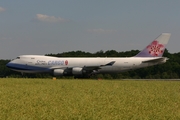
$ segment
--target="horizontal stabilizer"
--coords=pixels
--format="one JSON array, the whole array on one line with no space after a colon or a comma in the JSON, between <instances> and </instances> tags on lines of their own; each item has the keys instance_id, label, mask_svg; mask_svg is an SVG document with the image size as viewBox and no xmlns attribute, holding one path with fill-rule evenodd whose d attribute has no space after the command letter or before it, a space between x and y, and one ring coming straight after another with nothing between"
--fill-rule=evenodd
<instances>
[{"instance_id":1,"label":"horizontal stabilizer","mask_svg":"<svg viewBox=\"0 0 180 120\"><path fill-rule=\"evenodd\" d=\"M142 61L142 63L157 63L162 62L168 60L168 58L164 57L160 57L162 58L153 59L145 61Z\"/></svg>"}]
</instances>

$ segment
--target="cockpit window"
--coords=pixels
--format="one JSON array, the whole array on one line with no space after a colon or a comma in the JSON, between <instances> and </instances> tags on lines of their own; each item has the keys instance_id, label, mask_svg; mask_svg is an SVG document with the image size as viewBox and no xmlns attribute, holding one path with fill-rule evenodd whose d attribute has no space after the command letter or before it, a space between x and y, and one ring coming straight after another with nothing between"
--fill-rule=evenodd
<instances>
[{"instance_id":1,"label":"cockpit window","mask_svg":"<svg viewBox=\"0 0 180 120\"><path fill-rule=\"evenodd\" d=\"M15 58L18 59L20 59L20 57ZM12 59L11 61L12 61L16 59Z\"/></svg>"}]
</instances>

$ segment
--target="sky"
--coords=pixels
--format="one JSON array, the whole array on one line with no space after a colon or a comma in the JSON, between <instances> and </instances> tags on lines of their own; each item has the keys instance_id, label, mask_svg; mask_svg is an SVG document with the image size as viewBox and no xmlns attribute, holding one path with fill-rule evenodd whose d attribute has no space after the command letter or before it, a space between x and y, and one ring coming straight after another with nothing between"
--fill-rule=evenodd
<instances>
[{"instance_id":1,"label":"sky","mask_svg":"<svg viewBox=\"0 0 180 120\"><path fill-rule=\"evenodd\" d=\"M105 51L110 50L115 50L119 52L134 50L142 50L151 42L162 33L171 33L171 37L169 42L166 47L170 53L175 53L180 52L180 6L180 0L0 0L0 59L13 59L20 55L28 54L33 55L31 54L41 55L53 53L54 54L72 51L77 51L77 50L94 53L101 50Z\"/></svg>"}]
</instances>

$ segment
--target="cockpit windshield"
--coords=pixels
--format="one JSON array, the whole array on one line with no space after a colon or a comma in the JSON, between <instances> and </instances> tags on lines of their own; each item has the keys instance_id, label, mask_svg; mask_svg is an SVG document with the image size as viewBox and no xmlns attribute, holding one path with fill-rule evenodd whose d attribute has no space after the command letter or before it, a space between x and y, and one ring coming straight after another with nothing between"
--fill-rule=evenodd
<instances>
[{"instance_id":1,"label":"cockpit windshield","mask_svg":"<svg viewBox=\"0 0 180 120\"><path fill-rule=\"evenodd\" d=\"M17 57L17 58L10 60L12 61L16 59L20 59L20 57Z\"/></svg>"}]
</instances>

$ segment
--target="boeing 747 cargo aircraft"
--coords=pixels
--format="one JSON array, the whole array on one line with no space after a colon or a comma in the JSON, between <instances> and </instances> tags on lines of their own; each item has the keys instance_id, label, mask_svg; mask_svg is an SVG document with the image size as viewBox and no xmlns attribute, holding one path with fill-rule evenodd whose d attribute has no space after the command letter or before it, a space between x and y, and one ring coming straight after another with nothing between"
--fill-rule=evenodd
<instances>
[{"instance_id":1,"label":"boeing 747 cargo aircraft","mask_svg":"<svg viewBox=\"0 0 180 120\"><path fill-rule=\"evenodd\" d=\"M9 62L6 66L11 69L22 73L51 73L55 76L64 76L62 75L69 76L86 76L101 73L118 73L130 70L138 69L141 68L155 65L165 63L168 58L162 56L164 52L166 44L167 44L171 35L170 33L163 33L158 37L144 49L136 55L132 57L106 57L100 58L102 57L92 58L89 57L85 58L75 58L71 57L66 58L62 58L39 55L23 55L19 56L15 59Z\"/></svg>"}]
</instances>

